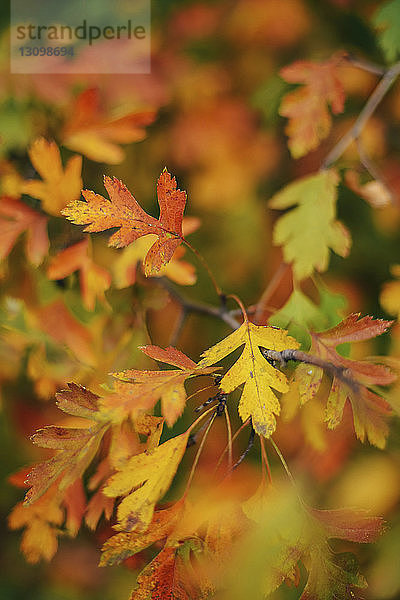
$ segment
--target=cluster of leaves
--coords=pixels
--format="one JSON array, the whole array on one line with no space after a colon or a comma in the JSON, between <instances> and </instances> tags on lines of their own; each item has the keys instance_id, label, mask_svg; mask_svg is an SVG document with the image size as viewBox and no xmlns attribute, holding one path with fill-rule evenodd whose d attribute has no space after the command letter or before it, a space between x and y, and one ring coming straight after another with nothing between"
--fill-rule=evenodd
<instances>
[{"instance_id":1,"label":"cluster of leaves","mask_svg":"<svg viewBox=\"0 0 400 600\"><path fill-rule=\"evenodd\" d=\"M119 177L130 184L131 172L121 166L103 179L107 195L83 188L82 174L100 190L95 161L118 166L126 158L122 145L142 140L156 117L155 108L136 108L116 117L101 90L86 86L62 111L55 102L43 130L28 143L23 161L1 160L0 245L5 292L1 307L2 340L0 350L7 358L0 372L6 395L22 371L40 400L57 397L58 417L44 404L37 410L39 430L31 437L35 446L51 451L34 466L11 477L13 484L30 488L8 517L11 530L24 528L21 549L30 564L54 557L60 535L76 536L83 524L101 533L101 566L112 566L138 555L136 566L142 566L131 600L223 598L268 596L283 584L302 586L301 600L323 600L359 597L366 584L353 555L339 552L351 543L375 542L383 531L383 520L360 509L316 509L322 499L305 501L275 440L286 449L308 442L324 467L327 455L339 471L356 437L383 450L388 440L390 415L399 411L396 383L397 358L365 358L373 339L388 331L393 322L352 312L344 316L344 299L327 276L332 251L345 259L358 236L338 219L338 200L344 194L355 194L393 219L395 190L366 153L370 101L340 143L335 144L332 116L341 115L352 92L345 73L361 66L343 51L323 61L297 61L281 69L278 102L292 158L310 160L294 170L296 179L271 196L268 207L284 214L271 213L273 245L266 286L256 303L245 308L239 297L223 293L204 257L222 262L222 253L207 240L200 253L186 238L200 227L200 219L184 215L187 196L166 168L155 184L160 217L156 218L140 204ZM249 268L266 270L259 246L255 262L242 249L256 244L255 222L262 223L256 198L258 182L282 160L276 133L260 132L248 106L233 99L219 69L199 68L199 80L186 65L169 74L181 45L194 40L193 23L199 23L200 36L222 31L240 53L244 37L257 35L243 16L249 0L240 0L228 17L218 6L190 6L173 17L169 53L165 51L164 78L153 74L150 105L164 104L165 80L180 79L175 88L177 111L168 133L168 160L186 173L192 204L213 229L214 215L225 256L224 289L238 281ZM374 16L379 41L390 63L400 51L397 18L400 6L396 0L384 3ZM175 284L189 286L202 278L208 271L219 305L183 298ZM192 327L190 352L175 348L187 345L181 333L188 315L197 313L225 323L234 331ZM147 142L154 145L144 177L137 159L138 188L143 196L154 187L148 173L165 150L154 133ZM395 318L400 312L400 289L397 279L382 287L381 306ZM366 64L384 77L376 89L387 91L399 73L398 65L383 69ZM289 490L270 463L266 448L274 449L290 482ZM193 423L185 404L196 394L205 398ZM302 37L302 2L285 2L280 6L295 12ZM254 1L254 8L272 24L275 8ZM246 460L254 443L261 451L261 470ZM286 443L282 420L296 419L287 430L294 441ZM184 253L189 249L200 262L199 274ZM220 428L223 415L228 443L222 448ZM359 148L338 161L354 138ZM250 433L247 448L238 444L242 430ZM277 31L278 46L292 43ZM259 40L254 46L255 55L266 51ZM325 157L324 144L329 140L334 149ZM148 342L159 337L168 341L161 346ZM203 90L218 89L217 101ZM162 364L157 370L147 368L151 360ZM313 474L311 462L303 459L303 467ZM102 233L112 229L107 246ZM349 293L351 311L359 310ZM222 223L217 214L226 208ZM398 278L398 264L391 271Z\"/></svg>"}]
</instances>

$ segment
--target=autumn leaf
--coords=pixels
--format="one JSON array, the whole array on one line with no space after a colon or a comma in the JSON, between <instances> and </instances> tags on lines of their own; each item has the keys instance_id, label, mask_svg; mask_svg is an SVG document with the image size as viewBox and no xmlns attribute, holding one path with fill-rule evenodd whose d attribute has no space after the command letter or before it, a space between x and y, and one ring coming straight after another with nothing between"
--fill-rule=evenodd
<instances>
[{"instance_id":1,"label":"autumn leaf","mask_svg":"<svg viewBox=\"0 0 400 600\"><path fill-rule=\"evenodd\" d=\"M273 236L274 244L283 246L283 253L286 262L293 263L293 269L296 279L301 280L311 275L315 269L321 272L327 270L329 259L329 249L343 257L347 256L351 242L349 232L336 218L336 209L338 174L333 170L321 172L315 175L305 177L290 184L274 196L269 202L269 207L275 209L284 209L295 206L292 210L279 218L274 228Z\"/></svg>"},{"instance_id":2,"label":"autumn leaf","mask_svg":"<svg viewBox=\"0 0 400 600\"><path fill-rule=\"evenodd\" d=\"M63 214L74 223L87 225L84 232L99 232L115 227L120 228L110 238L108 245L119 248L124 247L141 237L150 234L157 234L157 239L150 248L144 261L144 268L146 276L158 272L162 266L167 264L183 239L182 222L186 199L186 193L177 188L176 181L165 168L157 181L157 196L160 208L160 216L158 220L146 213L140 206L122 182L115 178L104 177L104 184L111 200L109 200L88 190L82 192L86 202L76 201L63 210Z\"/></svg>"},{"instance_id":3,"label":"autumn leaf","mask_svg":"<svg viewBox=\"0 0 400 600\"><path fill-rule=\"evenodd\" d=\"M290 120L285 130L289 138L288 146L294 158L299 158L318 146L321 140L327 137L331 128L332 121L328 106L330 107L333 114L338 114L344 111L345 94L343 86L338 76L338 67L342 61L342 56L336 56L323 63L317 63L305 61L298 61L282 69L279 74L288 82L303 84L302 87L286 94L281 102L279 113Z\"/></svg>"},{"instance_id":4,"label":"autumn leaf","mask_svg":"<svg viewBox=\"0 0 400 600\"><path fill-rule=\"evenodd\" d=\"M167 538L177 525L180 518L181 518L184 504L182 500L177 502L171 507L155 511L151 522L147 530L143 532L122 532L112 536L105 542L102 548L102 555L100 561L100 566L109 566L120 563L127 558L141 551L155 543Z\"/></svg>"},{"instance_id":5,"label":"autumn leaf","mask_svg":"<svg viewBox=\"0 0 400 600\"><path fill-rule=\"evenodd\" d=\"M154 121L156 114L153 110L134 111L117 117L108 116L101 104L99 90L95 88L89 88L81 93L76 99L62 133L63 145L72 150L83 154L92 160L112 164L118 164L124 159L125 153L118 144L126 144L142 140L146 136L145 127Z\"/></svg>"},{"instance_id":6,"label":"autumn leaf","mask_svg":"<svg viewBox=\"0 0 400 600\"><path fill-rule=\"evenodd\" d=\"M197 539L188 539L176 547L167 545L140 574L137 579L138 587L132 594L130 600L156 600L160 599L167 600L201 600L207 597L210 590L210 584L199 576L194 570L190 560L190 552L201 553L201 542Z\"/></svg>"},{"instance_id":7,"label":"autumn leaf","mask_svg":"<svg viewBox=\"0 0 400 600\"><path fill-rule=\"evenodd\" d=\"M58 536L63 533L73 537L77 534L81 523L86 501L81 481L79 480L70 486L61 494L56 480L40 498L33 503L28 505L22 502L18 503L13 509L8 517L9 527L13 529L24 528L21 544L21 550L29 563L35 564L42 559L50 561L56 553L58 545Z\"/></svg>"},{"instance_id":8,"label":"autumn leaf","mask_svg":"<svg viewBox=\"0 0 400 600\"><path fill-rule=\"evenodd\" d=\"M44 211L51 215L60 216L60 211L70 203L80 197L82 186L81 172L82 168L82 157L76 155L70 158L67 163L65 169L63 168L59 149L57 145L54 141L48 141L43 138L39 138L33 142L28 152L31 162L35 169L42 178L42 181L36 180L29 180L24 182L21 189L22 193L27 194L42 201L42 206Z\"/></svg>"},{"instance_id":9,"label":"autumn leaf","mask_svg":"<svg viewBox=\"0 0 400 600\"><path fill-rule=\"evenodd\" d=\"M268 324L282 328L287 329L292 336L303 343L310 342L310 335L309 330L320 329L327 326L336 324L340 319L337 312L341 311L346 303L345 298L341 295L333 293L319 285L318 290L320 297L320 303L317 305L299 289L295 288L286 303L268 319Z\"/></svg>"},{"instance_id":10,"label":"autumn leaf","mask_svg":"<svg viewBox=\"0 0 400 600\"><path fill-rule=\"evenodd\" d=\"M89 330L72 315L65 305L62 299L57 299L50 303L37 309L35 315L42 331L59 344L63 346L79 360L85 364L93 366L97 364L95 354L92 345L92 339Z\"/></svg>"},{"instance_id":11,"label":"autumn leaf","mask_svg":"<svg viewBox=\"0 0 400 600\"><path fill-rule=\"evenodd\" d=\"M152 235L147 235L122 250L114 261L112 266L114 277L115 285L119 290L132 285L136 282L136 273L138 265L143 263L150 248L156 240L156 236ZM179 285L193 285L197 280L194 266L186 261L182 260L185 250L181 245L175 251L170 261L156 272L151 273L153 277L167 277Z\"/></svg>"},{"instance_id":12,"label":"autumn leaf","mask_svg":"<svg viewBox=\"0 0 400 600\"><path fill-rule=\"evenodd\" d=\"M176 366L178 370L151 371L145 370L141 371L132 369L113 374L119 381L115 385L116 393L107 397L103 400L103 406L107 408L115 408L120 414L130 414L136 418L140 411L151 410L159 399L161 399L161 411L169 428L173 425L182 413L186 402L186 395L184 383L190 377L209 374L216 368L206 367L201 367L180 351L172 347L164 349L150 345L142 348L143 353L155 360Z\"/></svg>"},{"instance_id":13,"label":"autumn leaf","mask_svg":"<svg viewBox=\"0 0 400 600\"><path fill-rule=\"evenodd\" d=\"M49 489L34 503L28 506L21 502L14 507L8 518L9 528L14 529L25 528L22 539L21 545L21 549L28 562L32 564L39 562L42 558L48 561L52 559L58 548L58 532L64 520L64 512L60 504L60 500L56 492L56 485L53 489Z\"/></svg>"},{"instance_id":14,"label":"autumn leaf","mask_svg":"<svg viewBox=\"0 0 400 600\"><path fill-rule=\"evenodd\" d=\"M162 497L169 488L186 448L190 430L170 439L151 451L139 454L131 458L122 469L110 478L104 489L104 493L109 497L126 496L118 506L117 514L118 524L114 527L120 530L142 532L146 531L152 521L155 505Z\"/></svg>"},{"instance_id":15,"label":"autumn leaf","mask_svg":"<svg viewBox=\"0 0 400 600\"><path fill-rule=\"evenodd\" d=\"M25 250L28 261L35 266L39 266L48 252L49 242L47 231L47 217L35 211L17 199L4 196L0 198L0 260L4 260L8 256L21 234L26 232Z\"/></svg>"},{"instance_id":16,"label":"autumn leaf","mask_svg":"<svg viewBox=\"0 0 400 600\"><path fill-rule=\"evenodd\" d=\"M298 348L299 344L284 331L277 328L266 326L257 326L245 319L241 326L234 332L202 354L202 358L198 364L202 367L209 366L218 362L240 347L244 345L243 353L221 380L220 387L223 392L229 393L244 383L243 390L239 404L239 415L244 422L251 416L253 426L258 434L268 438L272 435L276 427L275 415L280 415L280 404L272 389L282 392L288 392L288 383L285 375L268 363L260 351L260 347L279 351L290 348Z\"/></svg>"},{"instance_id":17,"label":"autumn leaf","mask_svg":"<svg viewBox=\"0 0 400 600\"><path fill-rule=\"evenodd\" d=\"M395 61L400 51L400 44L399 40L400 30L400 0L391 0L383 3L377 10L372 19L373 23L378 30L378 40L389 63Z\"/></svg>"},{"instance_id":18,"label":"autumn leaf","mask_svg":"<svg viewBox=\"0 0 400 600\"><path fill-rule=\"evenodd\" d=\"M384 399L368 388L377 385L388 385L396 379L395 375L384 366L366 361L359 361L348 359L338 354L335 347L343 343L367 340L385 332L392 322L373 318L369 316L359 318L360 314L351 314L335 327L320 333L311 333L312 343L310 353L317 355L343 372L348 378L347 382L342 380L339 374L333 377L332 385L327 404L325 419L330 429L334 429L341 421L345 403L348 399L352 406L354 426L357 437L362 441L367 438L370 442L380 448L384 447L388 431L386 419L391 413L390 407ZM323 374L322 368L313 365L302 364L296 370L295 378L299 385L301 402L305 403L318 392L321 383Z\"/></svg>"},{"instance_id":19,"label":"autumn leaf","mask_svg":"<svg viewBox=\"0 0 400 600\"><path fill-rule=\"evenodd\" d=\"M389 206L393 203L393 196L391 192L382 180L371 180L365 183L361 184L359 174L353 170L347 170L345 176L345 181L349 188L370 204L374 208L382 208Z\"/></svg>"},{"instance_id":20,"label":"autumn leaf","mask_svg":"<svg viewBox=\"0 0 400 600\"><path fill-rule=\"evenodd\" d=\"M80 270L80 284L83 302L89 311L93 311L95 306L96 299L104 303L106 302L104 292L111 286L111 276L106 269L96 264L91 256L88 238L65 249L52 258L47 269L47 275L50 280L58 280L63 279L75 271Z\"/></svg>"},{"instance_id":21,"label":"autumn leaf","mask_svg":"<svg viewBox=\"0 0 400 600\"><path fill-rule=\"evenodd\" d=\"M35 466L28 475L27 482L30 488L25 497L25 503L30 504L39 499L54 482L58 481L59 492L65 490L79 479L92 461L96 454L103 436L108 427L97 406L98 397L87 389L75 384L70 384L68 389L61 392L57 395L59 408L67 413L91 420L87 426L79 428L52 426L48 426L37 431L31 438L36 445L57 451L53 457Z\"/></svg>"}]
</instances>

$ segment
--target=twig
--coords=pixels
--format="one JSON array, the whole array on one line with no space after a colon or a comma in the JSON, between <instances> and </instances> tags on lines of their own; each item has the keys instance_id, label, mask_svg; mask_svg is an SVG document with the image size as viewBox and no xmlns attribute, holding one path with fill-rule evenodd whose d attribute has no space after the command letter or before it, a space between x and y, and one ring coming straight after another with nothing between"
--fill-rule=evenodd
<instances>
[{"instance_id":1,"label":"twig","mask_svg":"<svg viewBox=\"0 0 400 600\"><path fill-rule=\"evenodd\" d=\"M160 283L167 291L173 299L175 299L182 307L186 314L193 313L208 315L222 320L226 323L233 329L237 329L240 324L223 306L219 307L214 306L203 303L199 303L188 300L182 296L164 279L160 279Z\"/></svg>"},{"instance_id":2,"label":"twig","mask_svg":"<svg viewBox=\"0 0 400 600\"><path fill-rule=\"evenodd\" d=\"M280 362L283 367L289 360L301 362L319 367L332 376L337 378L349 387L357 394L360 390L360 384L351 376L346 368L324 360L319 357L297 350L289 349L278 351L270 350L262 348L261 351L265 359Z\"/></svg>"},{"instance_id":3,"label":"twig","mask_svg":"<svg viewBox=\"0 0 400 600\"><path fill-rule=\"evenodd\" d=\"M231 467L232 471L238 467L245 458L250 451L254 444L255 435L255 431L253 427L251 425L251 429L249 438L247 446L240 456L236 463Z\"/></svg>"},{"instance_id":4,"label":"twig","mask_svg":"<svg viewBox=\"0 0 400 600\"><path fill-rule=\"evenodd\" d=\"M378 75L383 75L387 72L387 67L386 67L372 63L363 59L358 58L354 56L350 53L348 53L342 58L352 65L365 71Z\"/></svg>"},{"instance_id":5,"label":"twig","mask_svg":"<svg viewBox=\"0 0 400 600\"><path fill-rule=\"evenodd\" d=\"M368 120L372 115L400 73L400 61L387 70L370 96L351 129L342 137L325 158L321 166L321 170L329 168L333 163L337 161L354 139L358 138L363 128Z\"/></svg>"}]
</instances>

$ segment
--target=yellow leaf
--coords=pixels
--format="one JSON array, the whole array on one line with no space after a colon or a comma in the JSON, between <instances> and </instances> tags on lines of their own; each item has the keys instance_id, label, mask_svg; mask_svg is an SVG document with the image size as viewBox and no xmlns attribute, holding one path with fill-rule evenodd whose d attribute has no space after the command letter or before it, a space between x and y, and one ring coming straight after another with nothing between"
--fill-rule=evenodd
<instances>
[{"instance_id":1,"label":"yellow leaf","mask_svg":"<svg viewBox=\"0 0 400 600\"><path fill-rule=\"evenodd\" d=\"M102 492L109 497L126 496L119 505L117 513L118 525L114 528L127 531L145 531L152 520L155 505L168 489L170 485L185 451L190 430L165 442L152 451L133 456L126 464L124 468L110 478Z\"/></svg>"},{"instance_id":2,"label":"yellow leaf","mask_svg":"<svg viewBox=\"0 0 400 600\"><path fill-rule=\"evenodd\" d=\"M264 326L257 326L247 320L233 333L202 354L202 360L198 363L201 367L211 365L219 361L244 344L243 353L221 380L220 386L223 392L229 393L244 383L243 390L239 405L239 414L244 422L251 416L253 425L258 434L268 438L272 435L276 427L275 415L280 414L280 403L271 388L281 392L287 392L289 388L285 375L273 367L261 354L260 347L278 351L291 348L298 349L299 345L295 339L287 335L286 331L274 327Z\"/></svg>"},{"instance_id":3,"label":"yellow leaf","mask_svg":"<svg viewBox=\"0 0 400 600\"><path fill-rule=\"evenodd\" d=\"M59 148L55 142L49 142L43 138L38 138L32 145L29 150L29 154L32 164L43 180L30 180L23 183L21 191L41 200L43 208L46 212L52 215L60 216L60 211L69 203L79 198L82 186L81 172L82 166L82 157L77 155L70 158L63 170Z\"/></svg>"},{"instance_id":4,"label":"yellow leaf","mask_svg":"<svg viewBox=\"0 0 400 600\"><path fill-rule=\"evenodd\" d=\"M283 253L286 262L293 263L294 275L298 281L311 275L314 269L322 272L327 269L329 260L329 248L342 257L347 256L351 244L350 236L347 230L336 218L336 207L338 176L334 170L320 172L315 175L305 177L292 183L276 194L269 202L270 207L276 209L285 209L292 206L298 206L279 218L274 229L274 244L283 246Z\"/></svg>"}]
</instances>

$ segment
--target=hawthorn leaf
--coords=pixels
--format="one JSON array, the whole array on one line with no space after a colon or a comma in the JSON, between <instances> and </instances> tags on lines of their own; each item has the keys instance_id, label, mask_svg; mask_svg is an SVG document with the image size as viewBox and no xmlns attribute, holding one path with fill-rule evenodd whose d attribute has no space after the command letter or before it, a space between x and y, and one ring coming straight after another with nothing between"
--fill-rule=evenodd
<instances>
[{"instance_id":1,"label":"hawthorn leaf","mask_svg":"<svg viewBox=\"0 0 400 600\"><path fill-rule=\"evenodd\" d=\"M372 516L366 510L342 508L338 509L325 510L310 508L310 513L323 527L328 537L341 539L359 543L373 543L379 538L383 531L384 523L383 518Z\"/></svg>"},{"instance_id":2,"label":"hawthorn leaf","mask_svg":"<svg viewBox=\"0 0 400 600\"><path fill-rule=\"evenodd\" d=\"M48 426L37 431L31 438L36 445L57 451L53 457L34 466L27 476L26 484L30 487L25 497L25 504L31 504L40 498L54 482L58 481L58 491L64 491L81 477L97 453L101 441L109 425L103 418L97 407L98 397L84 388L75 384L70 384L69 389L62 391L58 394L59 407L66 412L90 420L89 424L85 427L78 428L54 426Z\"/></svg>"},{"instance_id":3,"label":"hawthorn leaf","mask_svg":"<svg viewBox=\"0 0 400 600\"><path fill-rule=\"evenodd\" d=\"M96 357L93 348L92 340L90 332L84 325L75 318L65 305L62 299L58 299L44 306L41 306L36 312L36 316L41 329L51 338L71 352L82 363L92 366L97 364Z\"/></svg>"},{"instance_id":4,"label":"hawthorn leaf","mask_svg":"<svg viewBox=\"0 0 400 600\"><path fill-rule=\"evenodd\" d=\"M392 0L384 3L379 7L373 17L372 21L374 25L378 30L378 40L380 45L384 52L386 59L390 63L395 61L400 51L400 0Z\"/></svg>"},{"instance_id":5,"label":"hawthorn leaf","mask_svg":"<svg viewBox=\"0 0 400 600\"><path fill-rule=\"evenodd\" d=\"M155 511L151 522L145 532L124 532L118 533L107 539L102 548L102 553L99 566L109 566L120 563L127 558L141 551L155 543L167 538L176 526L182 515L184 504L183 500L180 500L171 507Z\"/></svg>"},{"instance_id":6,"label":"hawthorn leaf","mask_svg":"<svg viewBox=\"0 0 400 600\"><path fill-rule=\"evenodd\" d=\"M39 138L33 142L28 152L32 164L43 180L28 180L23 183L21 189L22 193L30 195L31 197L41 199L43 210L51 215L60 216L60 211L71 202L79 198L81 193L82 185L81 173L82 167L82 157L77 155L74 156L69 159L64 170L61 160L60 151L57 145L54 141L48 141L43 138Z\"/></svg>"},{"instance_id":7,"label":"hawthorn leaf","mask_svg":"<svg viewBox=\"0 0 400 600\"><path fill-rule=\"evenodd\" d=\"M353 600L363 600L360 591L366 588L367 584L365 579L359 572L357 563L353 555L349 553L333 556L327 545L319 544L310 552L310 564L308 568L308 580L301 596L299 600L335 600L341 598L350 598Z\"/></svg>"},{"instance_id":8,"label":"hawthorn leaf","mask_svg":"<svg viewBox=\"0 0 400 600\"><path fill-rule=\"evenodd\" d=\"M47 275L50 280L56 280L63 279L78 269L80 272L80 284L83 302L89 311L94 311L96 299L104 303L106 302L104 294L111 284L111 276L106 269L96 264L90 255L89 240L86 239L65 249L52 258L47 269Z\"/></svg>"},{"instance_id":9,"label":"hawthorn leaf","mask_svg":"<svg viewBox=\"0 0 400 600\"><path fill-rule=\"evenodd\" d=\"M8 518L8 524L11 529L16 529L25 528L21 543L21 549L26 559L29 563L34 564L38 562L42 559L50 561L56 553L58 546L58 537L59 529L64 520L64 512L60 504L60 500L57 494L57 484L53 483L53 487L49 489L35 502L27 506L22 502L18 503L13 509Z\"/></svg>"},{"instance_id":10,"label":"hawthorn leaf","mask_svg":"<svg viewBox=\"0 0 400 600\"><path fill-rule=\"evenodd\" d=\"M290 184L274 196L269 202L269 207L275 209L284 209L295 206L292 210L279 218L275 225L273 235L274 245L283 245L283 253L286 262L293 263L293 269L296 280L301 280L311 275L314 269L324 273L328 266L330 249L342 257L348 256L351 242L349 231L336 218L336 207L338 176L335 170L329 170L313 175L304 177Z\"/></svg>"},{"instance_id":11,"label":"hawthorn leaf","mask_svg":"<svg viewBox=\"0 0 400 600\"><path fill-rule=\"evenodd\" d=\"M392 411L388 403L376 393L367 388L378 385L390 385L397 377L385 366L367 361L359 361L348 359L338 354L335 347L344 343L367 340L385 332L392 322L366 316L361 318L359 313L353 313L333 328L319 333L311 332L312 344L310 352L342 370L351 379L351 383L344 382L339 376L333 377L332 384L327 403L325 419L329 428L334 430L341 421L345 404L348 399L352 405L354 427L356 435L363 442L366 438L373 444L380 448L384 447L388 431L386 420ZM302 364L296 369L295 380L299 385L301 402L305 403L316 394L320 386L323 373L321 368L316 366Z\"/></svg>"},{"instance_id":12,"label":"hawthorn leaf","mask_svg":"<svg viewBox=\"0 0 400 600\"><path fill-rule=\"evenodd\" d=\"M142 532L146 531L152 521L155 505L168 489L186 449L190 429L186 432L170 439L151 451L136 455L127 461L126 465L109 479L104 488L104 494L111 497L126 496L118 506L117 514L118 524L114 527L120 530Z\"/></svg>"},{"instance_id":13,"label":"hawthorn leaf","mask_svg":"<svg viewBox=\"0 0 400 600\"><path fill-rule=\"evenodd\" d=\"M245 319L241 326L231 334L203 353L198 367L207 367L218 362L240 347L244 345L242 354L221 380L220 387L223 392L229 393L244 383L244 386L239 404L239 414L243 422L251 416L253 426L257 433L267 438L272 435L276 427L276 420L274 415L280 415L280 404L272 389L281 392L287 392L289 388L286 376L266 361L261 352L260 347L278 351L290 348L298 348L299 344L295 339L287 335L286 331L274 327L264 326L257 326Z\"/></svg>"},{"instance_id":14,"label":"hawthorn leaf","mask_svg":"<svg viewBox=\"0 0 400 600\"><path fill-rule=\"evenodd\" d=\"M95 88L89 88L78 95L72 107L71 112L62 132L63 145L72 150L83 154L92 160L112 164L119 164L124 158L125 154L119 145L142 140L146 136L145 127L154 121L156 114L153 110L134 111L118 117L109 117L101 104L99 90Z\"/></svg>"},{"instance_id":15,"label":"hawthorn leaf","mask_svg":"<svg viewBox=\"0 0 400 600\"><path fill-rule=\"evenodd\" d=\"M47 231L47 218L29 207L20 201L14 198L1 196L0 199L0 260L4 260L8 256L21 234L26 231L25 252L29 262L35 266L39 266L48 252L49 242Z\"/></svg>"},{"instance_id":16,"label":"hawthorn leaf","mask_svg":"<svg viewBox=\"0 0 400 600\"><path fill-rule=\"evenodd\" d=\"M329 105L333 114L338 114L344 111L345 94L343 86L338 76L338 70L342 57L338 55L323 63L316 63L301 60L283 68L280 72L281 77L290 83L296 83L303 84L303 86L285 95L282 100L279 111L281 115L290 119L285 131L289 138L288 146L294 158L299 158L317 147L320 143L330 132L332 121L328 107Z\"/></svg>"},{"instance_id":17,"label":"hawthorn leaf","mask_svg":"<svg viewBox=\"0 0 400 600\"><path fill-rule=\"evenodd\" d=\"M374 208L382 208L389 206L393 203L393 196L387 185L383 181L377 180L371 180L363 184L360 183L360 176L355 170L347 170L345 176L345 181L349 188L365 200Z\"/></svg>"},{"instance_id":18,"label":"hawthorn leaf","mask_svg":"<svg viewBox=\"0 0 400 600\"><path fill-rule=\"evenodd\" d=\"M148 251L144 261L144 270L147 277L156 273L169 262L177 248L183 240L182 223L186 199L186 192L177 189L176 181L165 168L157 181L157 196L160 209L160 218L156 219L145 212L140 206L122 182L115 178L104 177L104 184L109 196L109 200L87 189L82 192L86 202L80 201L75 201L62 211L67 218L76 224L87 225L84 232L98 232L107 230L115 227L120 228L110 238L108 245L119 248L127 246L134 241L149 234L156 234L157 238Z\"/></svg>"},{"instance_id":19,"label":"hawthorn leaf","mask_svg":"<svg viewBox=\"0 0 400 600\"><path fill-rule=\"evenodd\" d=\"M130 600L156 600L160 599L167 600L202 600L209 597L210 587L209 583L200 578L191 565L190 556L191 552L199 553L200 541L188 539L176 547L166 546L140 574L137 579L138 587L131 595Z\"/></svg>"},{"instance_id":20,"label":"hawthorn leaf","mask_svg":"<svg viewBox=\"0 0 400 600\"><path fill-rule=\"evenodd\" d=\"M156 236L152 235L149 235L136 241L135 243L123 248L113 263L113 267L114 279L117 289L122 289L136 283L136 272L138 264L142 264L150 248L156 240ZM183 247L179 246L175 251L169 263L160 268L158 272L151 273L153 277L167 277L172 281L180 285L193 285L197 280L194 266L186 261L181 259L185 252Z\"/></svg>"},{"instance_id":21,"label":"hawthorn leaf","mask_svg":"<svg viewBox=\"0 0 400 600\"><path fill-rule=\"evenodd\" d=\"M212 373L215 368L199 366L183 353L172 347L164 349L150 345L142 348L144 353L155 360L179 367L179 370L150 371L128 370L112 374L120 381L116 382L116 394L108 396L103 402L105 407L114 408L121 413L130 414L135 418L140 411L152 409L158 400L161 399L161 410L168 426L172 426L183 412L186 401L186 394L184 383L190 377Z\"/></svg>"}]
</instances>

